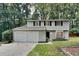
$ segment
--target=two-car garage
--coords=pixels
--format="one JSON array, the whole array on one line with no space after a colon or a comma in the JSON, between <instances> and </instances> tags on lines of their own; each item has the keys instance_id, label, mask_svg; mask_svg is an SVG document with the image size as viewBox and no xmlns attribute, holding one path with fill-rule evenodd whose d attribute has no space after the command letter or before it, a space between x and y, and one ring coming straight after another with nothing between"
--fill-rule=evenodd
<instances>
[{"instance_id":1,"label":"two-car garage","mask_svg":"<svg viewBox=\"0 0 79 59\"><path fill-rule=\"evenodd\" d=\"M21 42L32 43L36 43L42 41L46 41L46 34L44 26L43 28L41 27L38 28L34 27L33 28L31 27L32 28L28 27L29 28L24 27L21 27L13 29L13 38L15 42Z\"/></svg>"}]
</instances>

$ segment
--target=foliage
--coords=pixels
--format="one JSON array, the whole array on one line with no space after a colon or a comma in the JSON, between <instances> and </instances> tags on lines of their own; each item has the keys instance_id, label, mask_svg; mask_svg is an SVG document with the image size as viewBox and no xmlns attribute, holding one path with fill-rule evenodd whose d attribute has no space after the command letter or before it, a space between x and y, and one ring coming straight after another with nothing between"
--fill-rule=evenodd
<instances>
[{"instance_id":1,"label":"foliage","mask_svg":"<svg viewBox=\"0 0 79 59\"><path fill-rule=\"evenodd\" d=\"M72 28L70 31L70 33L79 33L79 28Z\"/></svg>"},{"instance_id":2,"label":"foliage","mask_svg":"<svg viewBox=\"0 0 79 59\"><path fill-rule=\"evenodd\" d=\"M75 19L75 16L76 18L79 11L79 5L78 7L79 4L77 4L69 3L71 4L67 3L61 3L63 4L58 3L50 4L46 3L42 3L40 4L34 4L35 8L35 9L39 11L42 19L48 19L46 18L51 19L60 19L58 18L65 19Z\"/></svg>"},{"instance_id":3,"label":"foliage","mask_svg":"<svg viewBox=\"0 0 79 59\"><path fill-rule=\"evenodd\" d=\"M11 41L12 41L13 37L12 38L13 35L12 30L7 30L2 33L3 42L4 40Z\"/></svg>"},{"instance_id":4,"label":"foliage","mask_svg":"<svg viewBox=\"0 0 79 59\"><path fill-rule=\"evenodd\" d=\"M12 29L16 27L22 26L22 25L26 24L26 20L30 17L27 16L30 15L30 9L28 7L31 5L28 3L22 3L24 4L20 3L10 3L12 4L8 3L1 3L0 6L0 40L1 38L2 32L6 31L7 30ZM19 21L16 20L17 18L18 20Z\"/></svg>"}]
</instances>

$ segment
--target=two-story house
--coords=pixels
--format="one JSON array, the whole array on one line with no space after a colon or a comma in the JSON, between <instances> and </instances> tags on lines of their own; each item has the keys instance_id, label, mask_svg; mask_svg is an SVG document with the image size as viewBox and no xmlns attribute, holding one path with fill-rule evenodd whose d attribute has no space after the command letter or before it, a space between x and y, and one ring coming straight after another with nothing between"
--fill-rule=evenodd
<instances>
[{"instance_id":1,"label":"two-story house","mask_svg":"<svg viewBox=\"0 0 79 59\"><path fill-rule=\"evenodd\" d=\"M13 37L14 41L25 42L44 42L53 41L55 39L69 39L69 21L66 19L55 19L53 20L27 20L27 25L13 29Z\"/></svg>"}]
</instances>

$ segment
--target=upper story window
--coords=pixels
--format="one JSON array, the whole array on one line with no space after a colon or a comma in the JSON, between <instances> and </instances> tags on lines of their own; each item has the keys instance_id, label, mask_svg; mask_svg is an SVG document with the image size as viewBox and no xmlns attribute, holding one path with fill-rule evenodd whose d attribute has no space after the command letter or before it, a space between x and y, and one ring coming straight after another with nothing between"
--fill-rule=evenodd
<instances>
[{"instance_id":1,"label":"upper story window","mask_svg":"<svg viewBox=\"0 0 79 59\"><path fill-rule=\"evenodd\" d=\"M50 20L50 26L52 26L52 22Z\"/></svg>"},{"instance_id":2,"label":"upper story window","mask_svg":"<svg viewBox=\"0 0 79 59\"><path fill-rule=\"evenodd\" d=\"M39 26L39 22L35 21L33 21L33 26Z\"/></svg>"},{"instance_id":3,"label":"upper story window","mask_svg":"<svg viewBox=\"0 0 79 59\"><path fill-rule=\"evenodd\" d=\"M45 23L47 24L45 25L50 26L50 22L49 21Z\"/></svg>"},{"instance_id":4,"label":"upper story window","mask_svg":"<svg viewBox=\"0 0 79 59\"><path fill-rule=\"evenodd\" d=\"M47 26L51 26L51 21L49 21L47 22L46 23Z\"/></svg>"},{"instance_id":5,"label":"upper story window","mask_svg":"<svg viewBox=\"0 0 79 59\"><path fill-rule=\"evenodd\" d=\"M41 21L39 21L39 26L41 26Z\"/></svg>"},{"instance_id":6,"label":"upper story window","mask_svg":"<svg viewBox=\"0 0 79 59\"><path fill-rule=\"evenodd\" d=\"M63 26L63 21L55 21L55 26Z\"/></svg>"},{"instance_id":7,"label":"upper story window","mask_svg":"<svg viewBox=\"0 0 79 59\"><path fill-rule=\"evenodd\" d=\"M37 20L35 23L35 26L39 26L39 22Z\"/></svg>"},{"instance_id":8,"label":"upper story window","mask_svg":"<svg viewBox=\"0 0 79 59\"><path fill-rule=\"evenodd\" d=\"M42 26L41 21L33 21L33 26L41 26L41 24ZM43 25L44 23L44 26L52 26L52 21L44 21ZM63 21L55 21L55 26L63 26Z\"/></svg>"},{"instance_id":9,"label":"upper story window","mask_svg":"<svg viewBox=\"0 0 79 59\"><path fill-rule=\"evenodd\" d=\"M50 21L44 21L44 26L52 26L52 22Z\"/></svg>"},{"instance_id":10,"label":"upper story window","mask_svg":"<svg viewBox=\"0 0 79 59\"><path fill-rule=\"evenodd\" d=\"M63 26L63 21L61 21L61 26Z\"/></svg>"},{"instance_id":11,"label":"upper story window","mask_svg":"<svg viewBox=\"0 0 79 59\"><path fill-rule=\"evenodd\" d=\"M33 26L35 26L35 21L33 21Z\"/></svg>"}]
</instances>

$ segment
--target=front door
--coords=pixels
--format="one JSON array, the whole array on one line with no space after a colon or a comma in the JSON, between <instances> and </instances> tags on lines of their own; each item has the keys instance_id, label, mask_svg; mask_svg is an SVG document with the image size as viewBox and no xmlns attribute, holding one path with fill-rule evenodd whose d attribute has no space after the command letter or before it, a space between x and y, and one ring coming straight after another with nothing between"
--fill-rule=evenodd
<instances>
[{"instance_id":1,"label":"front door","mask_svg":"<svg viewBox=\"0 0 79 59\"><path fill-rule=\"evenodd\" d=\"M46 42L48 42L50 37L50 33L48 32L46 32Z\"/></svg>"}]
</instances>

